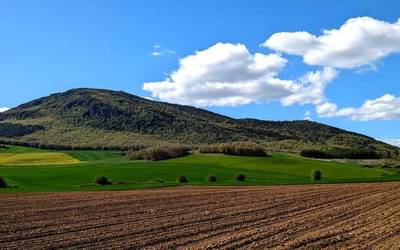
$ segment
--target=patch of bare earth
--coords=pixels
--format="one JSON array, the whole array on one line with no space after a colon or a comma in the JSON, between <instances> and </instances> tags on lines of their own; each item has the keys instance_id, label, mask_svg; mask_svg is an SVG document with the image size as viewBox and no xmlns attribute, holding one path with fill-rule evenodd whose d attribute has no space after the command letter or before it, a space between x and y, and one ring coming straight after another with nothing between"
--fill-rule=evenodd
<instances>
[{"instance_id":1,"label":"patch of bare earth","mask_svg":"<svg viewBox=\"0 0 400 250\"><path fill-rule=\"evenodd\" d=\"M348 249L353 248L399 249L400 243L400 183L377 183L372 184L317 185L303 186L204 188L189 187L135 191L52 193L34 193L0 194L0 249L43 249L47 248L136 249L167 249L174 248L205 249L209 248L228 249L269 249L291 249L295 248L316 249Z\"/></svg>"}]
</instances>

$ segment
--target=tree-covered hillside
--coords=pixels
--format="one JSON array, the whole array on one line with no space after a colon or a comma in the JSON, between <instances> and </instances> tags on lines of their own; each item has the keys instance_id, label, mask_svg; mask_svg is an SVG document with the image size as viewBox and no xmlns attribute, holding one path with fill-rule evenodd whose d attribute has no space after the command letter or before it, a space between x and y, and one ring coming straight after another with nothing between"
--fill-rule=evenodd
<instances>
[{"instance_id":1,"label":"tree-covered hillside","mask_svg":"<svg viewBox=\"0 0 400 250\"><path fill-rule=\"evenodd\" d=\"M303 148L340 147L373 147L379 150L395 150L396 148L377 141L372 138L311 121L266 121L251 119L235 119L193 107L153 101L123 92L95 89L75 89L55 94L32 101L0 114L0 140L10 142L37 145L82 148L123 148L140 147L162 142L175 142L189 144L210 144L233 141L256 141L276 149L297 151ZM1 133L2 128L10 128L14 124L14 128L24 130L20 133Z\"/></svg>"}]
</instances>

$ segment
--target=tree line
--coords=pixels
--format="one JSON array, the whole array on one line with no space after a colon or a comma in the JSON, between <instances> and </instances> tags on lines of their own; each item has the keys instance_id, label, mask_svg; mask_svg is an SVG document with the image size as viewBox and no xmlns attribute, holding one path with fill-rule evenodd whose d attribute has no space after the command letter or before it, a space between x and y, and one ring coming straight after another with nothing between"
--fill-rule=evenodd
<instances>
[{"instance_id":1,"label":"tree line","mask_svg":"<svg viewBox=\"0 0 400 250\"><path fill-rule=\"evenodd\" d=\"M304 157L314 158L329 159L378 159L386 157L382 152L378 152L372 148L356 148L352 149L348 148L332 148L327 150L307 149L301 150L300 155Z\"/></svg>"}]
</instances>

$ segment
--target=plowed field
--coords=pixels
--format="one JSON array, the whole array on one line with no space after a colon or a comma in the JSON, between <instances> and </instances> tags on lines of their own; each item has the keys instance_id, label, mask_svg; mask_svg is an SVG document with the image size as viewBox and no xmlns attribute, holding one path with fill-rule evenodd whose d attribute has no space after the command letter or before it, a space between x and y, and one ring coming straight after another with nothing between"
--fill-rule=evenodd
<instances>
[{"instance_id":1,"label":"plowed field","mask_svg":"<svg viewBox=\"0 0 400 250\"><path fill-rule=\"evenodd\" d=\"M103 249L129 248L138 249L146 248L155 249L186 248L203 249L210 248L259 249L272 248L281 249L304 248L335 248L339 249L356 248L399 249L400 243L400 183L377 183L372 184L315 185L301 186L196 188L186 187L165 189L103 192L33 193L0 194L0 249L84 248Z\"/></svg>"}]
</instances>

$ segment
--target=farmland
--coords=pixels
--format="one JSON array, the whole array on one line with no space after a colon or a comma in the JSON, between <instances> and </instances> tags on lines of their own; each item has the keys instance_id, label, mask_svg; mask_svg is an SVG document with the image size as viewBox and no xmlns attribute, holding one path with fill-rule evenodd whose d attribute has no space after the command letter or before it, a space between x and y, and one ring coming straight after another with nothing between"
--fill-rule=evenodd
<instances>
[{"instance_id":1,"label":"farmland","mask_svg":"<svg viewBox=\"0 0 400 250\"><path fill-rule=\"evenodd\" d=\"M202 154L194 153L189 156L162 161L130 161L118 151L50 151L12 146L8 149L0 149L0 159L7 159L9 154L14 154L21 159L33 154L44 155L64 155L73 160L73 164L66 164L62 161L53 163L29 164L25 160L24 164L6 165L0 165L0 176L4 177L8 184L19 188L0 189L1 192L68 191L113 190L139 189L144 188L174 186L178 185L176 180L177 176L184 175L188 178L190 185L252 185L299 184L323 183L362 182L389 181L400 180L400 174L392 169L374 168L366 168L354 163L342 163L304 158L297 155L284 153L274 153L268 157L229 156L220 154ZM105 186L94 185L93 180L100 175L106 175L114 184ZM318 169L322 171L322 180L317 182L310 180L310 174L313 169ZM239 183L234 181L233 177L240 172L246 176L246 181ZM217 178L217 182L213 183L204 182L208 174L214 174Z\"/></svg>"},{"instance_id":2,"label":"farmland","mask_svg":"<svg viewBox=\"0 0 400 250\"><path fill-rule=\"evenodd\" d=\"M255 249L272 248L283 249L298 248L331 249L362 248L395 249L400 241L400 224L398 220L400 209L400 184L394 182L375 184L345 184L257 187L179 187L163 189L104 192L77 192L0 194L1 199L0 212L1 229L0 248L14 249L23 248L120 248L163 249L180 248L201 249L211 248L226 249Z\"/></svg>"},{"instance_id":3,"label":"farmland","mask_svg":"<svg viewBox=\"0 0 400 250\"><path fill-rule=\"evenodd\" d=\"M55 165L64 164L71 164L78 163L80 161L68 155L63 153L51 152L44 152L42 153L26 153L22 154L4 153L0 155L0 164L7 165L42 165L57 164Z\"/></svg>"}]
</instances>

